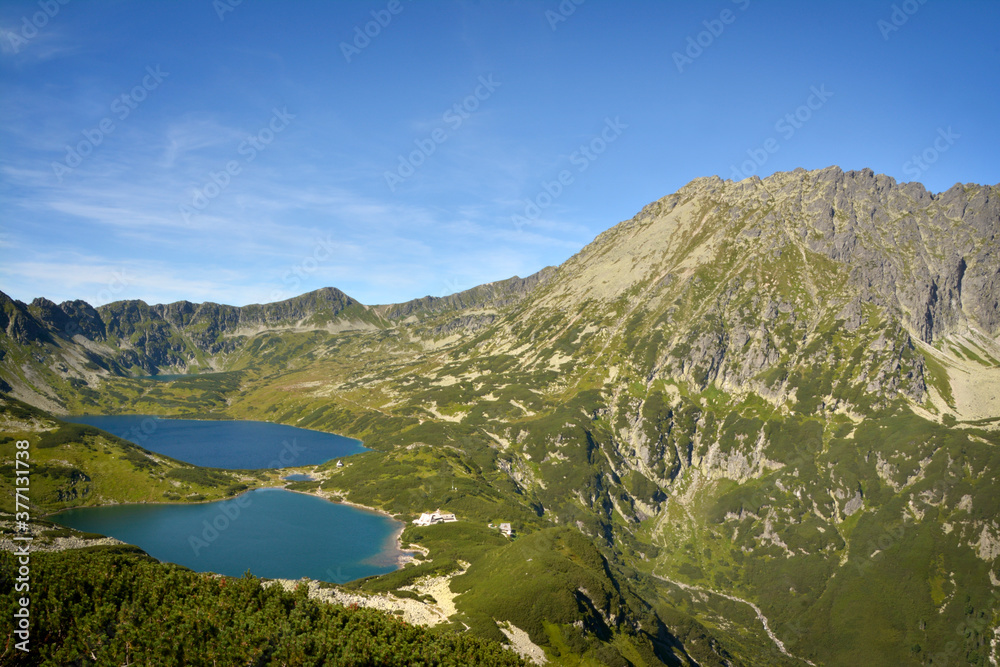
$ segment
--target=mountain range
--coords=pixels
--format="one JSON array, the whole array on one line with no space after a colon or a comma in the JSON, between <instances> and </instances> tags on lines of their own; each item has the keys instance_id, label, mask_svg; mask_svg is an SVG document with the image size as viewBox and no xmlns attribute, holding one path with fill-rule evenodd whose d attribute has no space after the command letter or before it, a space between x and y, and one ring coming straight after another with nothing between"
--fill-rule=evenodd
<instances>
[{"instance_id":1,"label":"mountain range","mask_svg":"<svg viewBox=\"0 0 1000 667\"><path fill-rule=\"evenodd\" d=\"M365 305L332 287L262 306L120 301L94 307L82 301L23 303L0 293L0 384L9 404L37 411L37 429L56 430L60 413L136 413L268 420L360 437L371 450L342 472L327 472L317 489L408 518L438 507L483 523L504 515L521 537L489 549L442 537L455 527L408 528L403 538L430 549L430 562L361 586L391 591L445 563L467 565L450 586L458 595L455 625L498 640L505 622L522 629L554 664L974 664L997 664L1000 612L1000 186L964 184L940 193L871 172L829 168L737 181L700 177L603 233L562 265L453 294L388 305ZM101 474L96 467L77 477L52 474L52 495L35 500L44 508L115 501L106 495L69 492ZM157 375L189 375L168 383L148 378Z\"/></svg>"}]
</instances>

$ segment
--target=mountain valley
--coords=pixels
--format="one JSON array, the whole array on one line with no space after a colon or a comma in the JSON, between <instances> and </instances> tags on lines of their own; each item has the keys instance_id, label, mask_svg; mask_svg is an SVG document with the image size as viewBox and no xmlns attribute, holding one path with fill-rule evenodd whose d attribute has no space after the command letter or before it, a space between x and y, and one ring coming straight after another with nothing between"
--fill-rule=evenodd
<instances>
[{"instance_id":1,"label":"mountain valley","mask_svg":"<svg viewBox=\"0 0 1000 667\"><path fill-rule=\"evenodd\" d=\"M332 287L265 305L108 303L17 301L0 293L0 386L5 442L26 438L35 443L32 499L37 514L79 505L216 499L280 481L274 471L218 471L167 459L100 431L59 421L67 414L136 414L267 421L354 436L370 448L341 469L333 461L308 469L316 478L289 486L379 509L407 521L435 509L457 514L457 523L407 527L401 539L428 555L392 574L343 584L350 592L409 594L420 578L450 575L455 611L442 628L504 643L515 627L555 665L882 665L998 664L1000 637L1000 186L959 184L940 194L877 173L829 168L742 179L699 178L606 231L560 266L450 295L387 305L365 305ZM13 512L13 472L0 476L4 512ZM488 525L511 522L517 537L508 540Z\"/></svg>"}]
</instances>

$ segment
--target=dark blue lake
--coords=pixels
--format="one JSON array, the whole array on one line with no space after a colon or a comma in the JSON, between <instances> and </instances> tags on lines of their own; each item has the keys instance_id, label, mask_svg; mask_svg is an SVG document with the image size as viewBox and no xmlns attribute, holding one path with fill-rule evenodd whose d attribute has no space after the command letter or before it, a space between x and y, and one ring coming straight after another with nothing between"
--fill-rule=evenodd
<instances>
[{"instance_id":1,"label":"dark blue lake","mask_svg":"<svg viewBox=\"0 0 1000 667\"><path fill-rule=\"evenodd\" d=\"M180 505L166 504L124 505L68 510L49 517L53 522L80 530L108 535L139 547L157 559L176 563L198 571L240 576L247 570L260 577L295 579L303 577L337 583L389 572L398 568L395 534L402 527L401 523L383 515L329 502L318 497L277 489L259 489L228 500L209 503Z\"/></svg>"},{"instance_id":2,"label":"dark blue lake","mask_svg":"<svg viewBox=\"0 0 1000 667\"><path fill-rule=\"evenodd\" d=\"M64 417L65 421L91 425L139 445L151 451L200 466L230 469L249 469L272 468L319 464L332 459L367 451L360 441L333 434L265 422L247 421L224 421L177 419L137 415L85 416Z\"/></svg>"}]
</instances>

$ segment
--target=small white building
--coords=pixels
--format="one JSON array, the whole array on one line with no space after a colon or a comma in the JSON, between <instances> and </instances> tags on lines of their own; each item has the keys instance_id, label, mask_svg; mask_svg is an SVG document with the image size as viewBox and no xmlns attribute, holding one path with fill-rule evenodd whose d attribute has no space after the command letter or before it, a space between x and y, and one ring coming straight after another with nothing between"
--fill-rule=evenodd
<instances>
[{"instance_id":1,"label":"small white building","mask_svg":"<svg viewBox=\"0 0 1000 667\"><path fill-rule=\"evenodd\" d=\"M430 513L422 513L420 517L412 522L414 525L423 526L427 526L440 523L452 522L456 522L457 519L454 513L441 513L439 509Z\"/></svg>"},{"instance_id":2,"label":"small white building","mask_svg":"<svg viewBox=\"0 0 1000 667\"><path fill-rule=\"evenodd\" d=\"M512 527L510 523L501 523L499 527L501 533L508 537L512 537L513 533Z\"/></svg>"},{"instance_id":3,"label":"small white building","mask_svg":"<svg viewBox=\"0 0 1000 667\"><path fill-rule=\"evenodd\" d=\"M336 466L338 468L343 468L344 466L342 461L338 460Z\"/></svg>"}]
</instances>

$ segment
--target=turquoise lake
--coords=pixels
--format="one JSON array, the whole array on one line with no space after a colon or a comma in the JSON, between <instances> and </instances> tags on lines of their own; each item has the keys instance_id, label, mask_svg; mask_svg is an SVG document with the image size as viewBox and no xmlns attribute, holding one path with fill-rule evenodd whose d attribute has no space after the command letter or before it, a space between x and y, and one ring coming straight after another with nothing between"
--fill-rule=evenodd
<instances>
[{"instance_id":1,"label":"turquoise lake","mask_svg":"<svg viewBox=\"0 0 1000 667\"><path fill-rule=\"evenodd\" d=\"M141 548L157 559L179 564L197 571L242 576L247 570L260 577L295 579L303 577L338 583L397 570L395 534L402 524L386 516L349 506L329 502L317 497L278 489L259 489L228 500L209 503L180 505L166 504L124 505L66 510L48 518L56 523L84 531L111 536Z\"/></svg>"},{"instance_id":2,"label":"turquoise lake","mask_svg":"<svg viewBox=\"0 0 1000 667\"><path fill-rule=\"evenodd\" d=\"M139 547L159 560L176 563L196 571L241 576L247 571L261 577L298 579L303 577L339 583L396 570L399 553L394 536L403 524L384 515L281 489L258 489L224 501L195 504L153 504L121 505L68 510L49 517L53 522L84 531L110 536ZM158 453L201 466L234 469L274 468L316 464L368 450L359 441L332 434L261 422L170 419L146 416L82 416L65 420L92 425Z\"/></svg>"},{"instance_id":3,"label":"turquoise lake","mask_svg":"<svg viewBox=\"0 0 1000 667\"><path fill-rule=\"evenodd\" d=\"M157 453L200 466L230 469L249 469L276 468L319 464L332 459L367 451L360 441L333 434L264 422L249 421L176 419L137 415L117 415L113 416L76 416L62 418L66 421L94 426Z\"/></svg>"}]
</instances>

